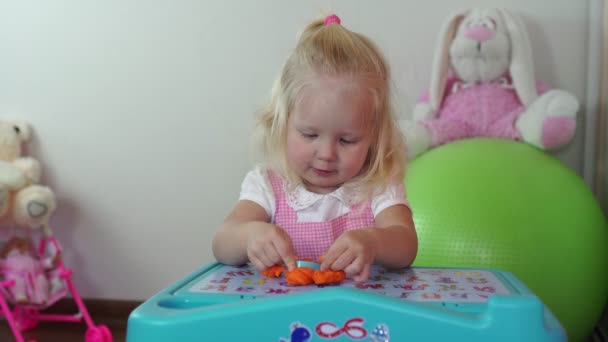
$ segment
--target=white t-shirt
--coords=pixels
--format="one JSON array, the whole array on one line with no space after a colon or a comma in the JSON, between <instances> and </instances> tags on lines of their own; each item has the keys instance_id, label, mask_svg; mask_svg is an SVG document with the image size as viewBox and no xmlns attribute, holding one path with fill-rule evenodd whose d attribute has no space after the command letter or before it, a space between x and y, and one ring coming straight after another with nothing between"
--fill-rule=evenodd
<instances>
[{"instance_id":1,"label":"white t-shirt","mask_svg":"<svg viewBox=\"0 0 608 342\"><path fill-rule=\"evenodd\" d=\"M300 185L290 192L286 190L286 201L297 213L298 222L324 222L336 218L349 212L355 195L344 188L340 188L328 194L319 194L308 191L305 187ZM270 218L274 223L275 203L275 197L266 168L259 166L247 173L241 187L240 200L249 200L255 202L265 209ZM382 211L388 207L401 204L408 205L405 195L404 184L390 184L384 192L372 198L371 203L372 214L376 217Z\"/></svg>"}]
</instances>

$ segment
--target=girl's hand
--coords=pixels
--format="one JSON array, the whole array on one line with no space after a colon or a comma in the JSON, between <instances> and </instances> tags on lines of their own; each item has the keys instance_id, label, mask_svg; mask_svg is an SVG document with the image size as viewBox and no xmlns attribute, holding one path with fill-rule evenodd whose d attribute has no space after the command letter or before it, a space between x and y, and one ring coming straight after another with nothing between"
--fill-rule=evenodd
<instances>
[{"instance_id":1,"label":"girl's hand","mask_svg":"<svg viewBox=\"0 0 608 342\"><path fill-rule=\"evenodd\" d=\"M342 270L356 281L361 282L367 281L377 252L377 245L373 228L348 231L344 233L337 238L329 249L321 264L321 269Z\"/></svg>"},{"instance_id":2,"label":"girl's hand","mask_svg":"<svg viewBox=\"0 0 608 342\"><path fill-rule=\"evenodd\" d=\"M272 224L264 222L254 222L248 227L247 246L247 255L250 262L260 271L262 271L276 264L285 263L289 271L295 268L295 257L292 243L290 238L284 230Z\"/></svg>"}]
</instances>

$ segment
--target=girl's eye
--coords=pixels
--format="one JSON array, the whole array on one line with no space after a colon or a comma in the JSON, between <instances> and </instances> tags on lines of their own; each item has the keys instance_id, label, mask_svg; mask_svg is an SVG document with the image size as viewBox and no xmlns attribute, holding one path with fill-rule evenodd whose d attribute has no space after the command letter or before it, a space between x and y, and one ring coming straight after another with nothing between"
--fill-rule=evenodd
<instances>
[{"instance_id":1,"label":"girl's eye","mask_svg":"<svg viewBox=\"0 0 608 342\"><path fill-rule=\"evenodd\" d=\"M302 136L306 137L304 138L312 139L317 137L317 134L311 133L307 133L301 132Z\"/></svg>"},{"instance_id":2,"label":"girl's eye","mask_svg":"<svg viewBox=\"0 0 608 342\"><path fill-rule=\"evenodd\" d=\"M352 144L356 142L355 140L345 139L346 138L341 138L340 141L343 144Z\"/></svg>"}]
</instances>

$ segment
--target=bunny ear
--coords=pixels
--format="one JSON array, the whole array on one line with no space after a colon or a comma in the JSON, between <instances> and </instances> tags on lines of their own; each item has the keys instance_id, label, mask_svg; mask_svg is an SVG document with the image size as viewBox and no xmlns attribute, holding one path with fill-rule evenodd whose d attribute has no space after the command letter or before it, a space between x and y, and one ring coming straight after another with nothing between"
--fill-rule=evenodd
<instances>
[{"instance_id":1,"label":"bunny ear","mask_svg":"<svg viewBox=\"0 0 608 342\"><path fill-rule=\"evenodd\" d=\"M511 62L509 70L516 92L521 102L526 106L532 103L538 96L535 79L533 61L530 42L528 36L524 23L517 17L511 14L506 9L500 9L499 11L503 17L511 43Z\"/></svg>"},{"instance_id":2,"label":"bunny ear","mask_svg":"<svg viewBox=\"0 0 608 342\"><path fill-rule=\"evenodd\" d=\"M469 10L462 10L449 16L447 21L442 26L437 44L431 72L431 77L429 93L429 102L434 113L436 112L440 106L442 101L449 71L449 49L458 27L463 18Z\"/></svg>"}]
</instances>

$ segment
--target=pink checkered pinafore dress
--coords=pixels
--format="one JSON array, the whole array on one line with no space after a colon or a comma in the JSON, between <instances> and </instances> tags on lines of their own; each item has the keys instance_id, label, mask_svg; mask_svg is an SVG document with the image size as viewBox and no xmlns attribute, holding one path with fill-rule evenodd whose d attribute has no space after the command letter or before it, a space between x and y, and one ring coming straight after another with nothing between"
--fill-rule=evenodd
<instances>
[{"instance_id":1,"label":"pink checkered pinafore dress","mask_svg":"<svg viewBox=\"0 0 608 342\"><path fill-rule=\"evenodd\" d=\"M275 197L276 205L274 217L274 224L280 227L287 232L292 241L296 256L301 259L309 258L316 262L318 257L325 255L332 243L344 232L364 228L373 227L375 222L371 207L371 201L366 201L355 206L347 213L331 220L324 222L297 222L297 213L287 202L282 178L272 172L268 172L269 177Z\"/></svg>"}]
</instances>

